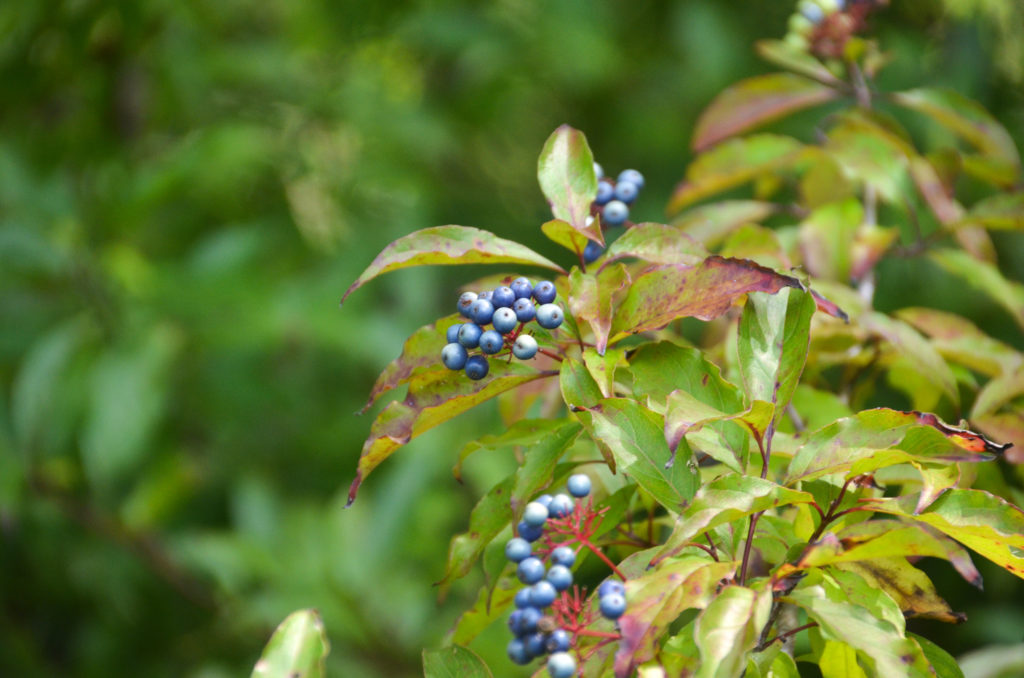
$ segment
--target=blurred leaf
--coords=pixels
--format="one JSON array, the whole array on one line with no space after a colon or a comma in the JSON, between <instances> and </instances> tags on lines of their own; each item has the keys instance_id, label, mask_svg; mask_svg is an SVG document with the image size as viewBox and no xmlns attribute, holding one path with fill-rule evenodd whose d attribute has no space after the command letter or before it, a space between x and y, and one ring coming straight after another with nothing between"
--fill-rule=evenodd
<instances>
[{"instance_id":1,"label":"blurred leaf","mask_svg":"<svg viewBox=\"0 0 1024 678\"><path fill-rule=\"evenodd\" d=\"M494 263L515 263L542 267L565 273L561 267L519 243L500 238L489 232L471 227L449 225L423 229L397 239L382 250L370 265L346 291L341 300L342 304L352 292L379 275L403 268L427 265L448 265Z\"/></svg>"},{"instance_id":2,"label":"blurred leaf","mask_svg":"<svg viewBox=\"0 0 1024 678\"><path fill-rule=\"evenodd\" d=\"M972 425L988 435L1013 446L1005 451L1005 457L1011 464L1024 464L1024 411L1016 407L1013 411L988 415L972 418Z\"/></svg>"},{"instance_id":3,"label":"blurred leaf","mask_svg":"<svg viewBox=\"0 0 1024 678\"><path fill-rule=\"evenodd\" d=\"M441 351L447 343L446 332L451 325L463 323L467 320L458 314L453 314L416 330L404 343L401 354L386 366L373 385L366 404L359 413L365 413L377 400L383 394L407 382L414 376L430 369L436 368L439 362Z\"/></svg>"},{"instance_id":4,"label":"blurred leaf","mask_svg":"<svg viewBox=\"0 0 1024 678\"><path fill-rule=\"evenodd\" d=\"M914 150L905 140L885 127L880 121L863 112L858 111L842 114L839 123L829 130L825 149L849 177L872 186L881 198L894 205L903 207L903 198L910 186L908 168L910 158L914 157Z\"/></svg>"},{"instance_id":5,"label":"blurred leaf","mask_svg":"<svg viewBox=\"0 0 1024 678\"><path fill-rule=\"evenodd\" d=\"M487 435L466 444L460 453L458 462L453 468L453 476L461 482L461 468L468 456L480 450L494 450L535 445L566 425L566 421L562 419L522 419L514 423L502 433Z\"/></svg>"},{"instance_id":6,"label":"blurred leaf","mask_svg":"<svg viewBox=\"0 0 1024 678\"><path fill-rule=\"evenodd\" d=\"M610 450L615 459L617 467L632 478L655 499L670 511L677 511L693 498L699 484L699 475L688 447L681 445L674 455L669 449L663 434L664 419L634 400L622 398L605 398L590 408L579 412L579 416L591 435L599 445Z\"/></svg>"},{"instance_id":7,"label":"blurred leaf","mask_svg":"<svg viewBox=\"0 0 1024 678\"><path fill-rule=\"evenodd\" d=\"M1013 193L1009 194L997 194L976 203L963 215L960 225L975 224L991 229L1014 230L1024 229L1024 193Z\"/></svg>"},{"instance_id":8,"label":"blurred leaf","mask_svg":"<svg viewBox=\"0 0 1024 678\"><path fill-rule=\"evenodd\" d=\"M949 249L931 250L928 256L946 271L962 279L972 287L986 294L1009 312L1020 327L1024 328L1024 285L1005 278L994 265L979 261L962 251Z\"/></svg>"},{"instance_id":9,"label":"blurred leaf","mask_svg":"<svg viewBox=\"0 0 1024 678\"><path fill-rule=\"evenodd\" d=\"M975 419L995 412L1003 405L1024 393L1024 370L1017 369L1017 371L1000 375L990 380L978 393L971 411L970 418Z\"/></svg>"},{"instance_id":10,"label":"blurred leaf","mask_svg":"<svg viewBox=\"0 0 1024 678\"><path fill-rule=\"evenodd\" d=\"M676 213L689 204L706 197L746 183L765 173L774 171L792 165L800 159L804 146L793 138L778 135L761 134L729 140L698 156L688 167L685 179L677 186L670 199L667 210L671 214Z\"/></svg>"},{"instance_id":11,"label":"blurred leaf","mask_svg":"<svg viewBox=\"0 0 1024 678\"><path fill-rule=\"evenodd\" d=\"M459 617L454 627L444 641L464 645L473 641L479 634L505 614L512 605L520 584L517 579L506 580L502 579L497 586L486 585L481 587L474 604L463 612ZM502 552L502 560L507 560Z\"/></svg>"},{"instance_id":12,"label":"blurred leaf","mask_svg":"<svg viewBox=\"0 0 1024 678\"><path fill-rule=\"evenodd\" d=\"M907 636L917 643L928 661L934 670L937 677L944 678L964 678L963 672L955 659L943 649L923 636L908 632Z\"/></svg>"},{"instance_id":13,"label":"blurred leaf","mask_svg":"<svg viewBox=\"0 0 1024 678\"><path fill-rule=\"evenodd\" d=\"M825 205L856 197L856 188L833 157L827 154L820 154L812 159L807 170L800 179L800 189L805 206L811 209L815 209Z\"/></svg>"},{"instance_id":14,"label":"blurred leaf","mask_svg":"<svg viewBox=\"0 0 1024 678\"><path fill-rule=\"evenodd\" d=\"M278 626L252 671L251 678L323 678L325 674L324 661L329 651L329 646L322 620L316 610L301 610L291 614Z\"/></svg>"},{"instance_id":15,"label":"blurred leaf","mask_svg":"<svg viewBox=\"0 0 1024 678\"><path fill-rule=\"evenodd\" d=\"M1003 126L998 123L981 105L952 90L942 89L919 88L914 90L893 93L889 96L898 104L924 114L962 137L986 154L1015 167L1019 167L1020 160L1012 138Z\"/></svg>"},{"instance_id":16,"label":"blurred leaf","mask_svg":"<svg viewBox=\"0 0 1024 678\"><path fill-rule=\"evenodd\" d=\"M724 239L730 232L748 222L758 222L777 212L779 208L774 203L751 200L732 200L715 202L690 209L675 218L672 224L683 230L685 234L704 247L714 247Z\"/></svg>"},{"instance_id":17,"label":"blurred leaf","mask_svg":"<svg viewBox=\"0 0 1024 678\"><path fill-rule=\"evenodd\" d=\"M424 678L488 678L492 676L491 672L483 661L473 652L467 648L455 645L434 650L424 650L422 654Z\"/></svg>"},{"instance_id":18,"label":"blurred leaf","mask_svg":"<svg viewBox=\"0 0 1024 678\"><path fill-rule=\"evenodd\" d=\"M588 226L586 222L590 212L590 206L597 194L597 180L593 167L594 157L583 133L563 124L546 141L538 160L538 178L541 188L551 207L554 217L568 223L585 236L603 245L604 241L601 229L597 220Z\"/></svg>"},{"instance_id":19,"label":"blurred leaf","mask_svg":"<svg viewBox=\"0 0 1024 678\"><path fill-rule=\"evenodd\" d=\"M776 230L755 224L744 224L731 233L719 252L720 256L739 259L749 259L763 266L776 270L790 270L793 266Z\"/></svg>"},{"instance_id":20,"label":"blurred leaf","mask_svg":"<svg viewBox=\"0 0 1024 678\"><path fill-rule=\"evenodd\" d=\"M946 225L951 224L962 218L964 211L962 207L953 197L953 187L944 181L932 163L930 158L915 157L911 159L910 168L911 175L919 191L933 213L942 224Z\"/></svg>"},{"instance_id":21,"label":"blurred leaf","mask_svg":"<svg viewBox=\"0 0 1024 678\"><path fill-rule=\"evenodd\" d=\"M965 678L1013 678L1024 672L1024 643L1009 645L990 645L963 655L958 659Z\"/></svg>"},{"instance_id":22,"label":"blurred leaf","mask_svg":"<svg viewBox=\"0 0 1024 678\"><path fill-rule=\"evenodd\" d=\"M599 354L604 354L608 344L608 337L613 321L614 304L618 302L626 295L631 282L629 274L625 266L621 264L602 269L597 273L585 273L575 267L570 275L569 309L577 322L585 321L591 328L594 334L596 349Z\"/></svg>"},{"instance_id":23,"label":"blurred leaf","mask_svg":"<svg viewBox=\"0 0 1024 678\"><path fill-rule=\"evenodd\" d=\"M871 312L863 315L860 321L865 328L885 339L898 354L910 362L918 373L947 395L954 406L959 406L959 392L952 371L932 345L908 324L880 313Z\"/></svg>"},{"instance_id":24,"label":"blurred leaf","mask_svg":"<svg viewBox=\"0 0 1024 678\"><path fill-rule=\"evenodd\" d=\"M840 85L842 82L832 74L824 64L804 50L800 50L781 40L761 40L756 43L756 51L760 56L768 61L792 71L812 78L825 84L834 85Z\"/></svg>"},{"instance_id":25,"label":"blurred leaf","mask_svg":"<svg viewBox=\"0 0 1024 678\"><path fill-rule=\"evenodd\" d=\"M353 502L363 481L379 464L412 439L499 394L531 381L551 375L539 372L518 362L491 361L491 372L485 379L478 381L469 380L464 373L441 368L415 375L409 382L409 392L404 400L391 402L377 417L363 446L356 474L349 489L348 504Z\"/></svg>"},{"instance_id":26,"label":"blurred leaf","mask_svg":"<svg viewBox=\"0 0 1024 678\"><path fill-rule=\"evenodd\" d=\"M738 298L751 292L765 292L773 294L786 287L801 287L799 281L748 261L711 256L697 266L691 267L679 265L655 266L636 277L625 298L616 310L611 332L613 342L635 333L661 328L677 318L694 317L704 320L711 320L726 312Z\"/></svg>"},{"instance_id":27,"label":"blurred leaf","mask_svg":"<svg viewBox=\"0 0 1024 678\"><path fill-rule=\"evenodd\" d=\"M723 589L697 618L695 628L695 640L700 652L701 664L694 678L739 678L745 671L747 664L747 656L757 643L761 631L768 621L772 605L772 595L770 591L759 591L734 585Z\"/></svg>"},{"instance_id":28,"label":"blurred leaf","mask_svg":"<svg viewBox=\"0 0 1024 678\"><path fill-rule=\"evenodd\" d=\"M848 282L851 276L852 254L850 245L858 228L863 220L863 210L859 200L852 198L844 201L827 204L814 210L800 225L800 245L804 264L812 275L816 277Z\"/></svg>"},{"instance_id":29,"label":"blurred leaf","mask_svg":"<svg viewBox=\"0 0 1024 678\"><path fill-rule=\"evenodd\" d=\"M579 231L570 224L560 219L555 219L542 224L541 230L549 239L558 244L573 252L578 256L582 253L590 241L588 237Z\"/></svg>"},{"instance_id":30,"label":"blurred leaf","mask_svg":"<svg viewBox=\"0 0 1024 678\"><path fill-rule=\"evenodd\" d=\"M1010 346L988 336L968 320L952 313L920 307L911 307L896 311L895 316L911 325L924 334L928 336L934 348L948 361L956 362L990 377L1015 370L1024 363L1024 357Z\"/></svg>"},{"instance_id":31,"label":"blurred leaf","mask_svg":"<svg viewBox=\"0 0 1024 678\"><path fill-rule=\"evenodd\" d=\"M748 78L726 88L705 108L696 123L691 146L694 151L701 152L728 137L784 116L792 112L824 103L838 97L840 93L835 89L801 76L788 73L775 73Z\"/></svg>"},{"instance_id":32,"label":"blurred leaf","mask_svg":"<svg viewBox=\"0 0 1024 678\"><path fill-rule=\"evenodd\" d=\"M624 258L637 258L651 263L662 264L697 264L707 256L705 248L689 235L685 233L682 227L655 223L641 223L629 228L609 246L602 263L602 269L617 260Z\"/></svg>"},{"instance_id":33,"label":"blurred leaf","mask_svg":"<svg viewBox=\"0 0 1024 678\"><path fill-rule=\"evenodd\" d=\"M616 675L632 675L636 666L654 657L658 647L659 638L684 610L696 608L703 609L714 596L717 585L721 580L734 574L737 563L711 561L705 558L686 556L666 562L638 578L626 581L626 598L630 603L625 614L617 622L622 635L615 658Z\"/></svg>"}]
</instances>

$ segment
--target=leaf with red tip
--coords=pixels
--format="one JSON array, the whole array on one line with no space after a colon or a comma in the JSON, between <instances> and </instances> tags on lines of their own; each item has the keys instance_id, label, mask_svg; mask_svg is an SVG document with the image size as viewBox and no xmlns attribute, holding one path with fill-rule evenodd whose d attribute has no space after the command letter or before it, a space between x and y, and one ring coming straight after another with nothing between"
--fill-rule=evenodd
<instances>
[{"instance_id":1,"label":"leaf with red tip","mask_svg":"<svg viewBox=\"0 0 1024 678\"><path fill-rule=\"evenodd\" d=\"M568 125L562 125L547 139L538 160L538 180L555 218L565 222L590 239L604 244L602 231L596 219L588 226L586 222L590 214L590 206L597 194L597 178L593 167L594 159L584 134Z\"/></svg>"},{"instance_id":2,"label":"leaf with red tip","mask_svg":"<svg viewBox=\"0 0 1024 678\"><path fill-rule=\"evenodd\" d=\"M729 87L720 93L702 113L696 124L692 145L693 150L700 152L733 135L784 116L791 112L818 105L837 98L840 94L837 90L805 77L789 73L773 73L745 79Z\"/></svg>"},{"instance_id":3,"label":"leaf with red tip","mask_svg":"<svg viewBox=\"0 0 1024 678\"><path fill-rule=\"evenodd\" d=\"M694 317L707 321L722 315L743 295L756 291L774 293L785 287L802 288L799 281L747 260L711 256L696 266L670 265L651 267L635 279L628 293L616 311L611 330L613 342L635 333L658 329L679 318Z\"/></svg>"},{"instance_id":4,"label":"leaf with red tip","mask_svg":"<svg viewBox=\"0 0 1024 678\"><path fill-rule=\"evenodd\" d=\"M426 265L444 265L512 263L536 266L564 272L560 266L519 243L499 237L489 232L471 227L448 225L419 230L394 241L382 250L370 265L348 289L342 297L341 304L354 291L377 276L403 268Z\"/></svg>"}]
</instances>

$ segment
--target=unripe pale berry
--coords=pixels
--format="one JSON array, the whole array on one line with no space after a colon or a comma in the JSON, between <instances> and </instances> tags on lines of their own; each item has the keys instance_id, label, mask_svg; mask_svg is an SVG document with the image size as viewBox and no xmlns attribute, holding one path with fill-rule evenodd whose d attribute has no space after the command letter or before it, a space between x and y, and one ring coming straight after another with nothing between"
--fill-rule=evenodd
<instances>
[{"instance_id":1,"label":"unripe pale berry","mask_svg":"<svg viewBox=\"0 0 1024 678\"><path fill-rule=\"evenodd\" d=\"M628 182L636 185L638 189L643 189L645 182L643 175L638 171L634 169L628 169L621 171L617 178L617 183L624 182Z\"/></svg>"},{"instance_id":2,"label":"unripe pale berry","mask_svg":"<svg viewBox=\"0 0 1024 678\"><path fill-rule=\"evenodd\" d=\"M591 481L588 475L582 474L575 474L570 476L567 482L567 488L570 494L575 497L580 498L588 496L591 490Z\"/></svg>"},{"instance_id":3,"label":"unripe pale berry","mask_svg":"<svg viewBox=\"0 0 1024 678\"><path fill-rule=\"evenodd\" d=\"M550 655L548 659L547 666L548 672L551 678L572 678L576 673L577 666L574 658L567 652L557 652Z\"/></svg>"},{"instance_id":4,"label":"unripe pale berry","mask_svg":"<svg viewBox=\"0 0 1024 678\"><path fill-rule=\"evenodd\" d=\"M604 206L602 213L602 219L604 223L610 226L618 226L623 224L629 218L629 208L625 203L619 200L612 200Z\"/></svg>"},{"instance_id":5,"label":"unripe pale berry","mask_svg":"<svg viewBox=\"0 0 1024 678\"><path fill-rule=\"evenodd\" d=\"M531 555L532 548L530 543L526 540L520 537L514 537L506 543L505 550L506 557L513 562L520 562Z\"/></svg>"},{"instance_id":6,"label":"unripe pale berry","mask_svg":"<svg viewBox=\"0 0 1024 678\"><path fill-rule=\"evenodd\" d=\"M554 496L550 505L548 508L549 514L553 517L561 518L567 516L572 513L575 505L572 499L566 494L559 493Z\"/></svg>"},{"instance_id":7,"label":"unripe pale berry","mask_svg":"<svg viewBox=\"0 0 1024 678\"><path fill-rule=\"evenodd\" d=\"M522 360L528 360L535 356L539 349L536 339L530 335L523 334L517 337L512 349L513 354L518 358Z\"/></svg>"},{"instance_id":8,"label":"unripe pale berry","mask_svg":"<svg viewBox=\"0 0 1024 678\"><path fill-rule=\"evenodd\" d=\"M523 521L532 526L543 526L548 517L548 508L538 502L534 501L528 503L524 510L523 517Z\"/></svg>"},{"instance_id":9,"label":"unripe pale berry","mask_svg":"<svg viewBox=\"0 0 1024 678\"><path fill-rule=\"evenodd\" d=\"M546 303L538 307L536 311L536 320L539 325L546 329L556 329L561 325L564 319L564 313L559 305L552 303Z\"/></svg>"}]
</instances>

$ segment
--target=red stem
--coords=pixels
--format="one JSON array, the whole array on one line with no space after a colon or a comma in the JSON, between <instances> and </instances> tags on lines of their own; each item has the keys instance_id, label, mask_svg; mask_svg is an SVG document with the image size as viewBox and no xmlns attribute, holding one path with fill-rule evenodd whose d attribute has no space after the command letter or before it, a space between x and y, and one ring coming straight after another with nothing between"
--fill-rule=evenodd
<instances>
[{"instance_id":1,"label":"red stem","mask_svg":"<svg viewBox=\"0 0 1024 678\"><path fill-rule=\"evenodd\" d=\"M615 573L618 577L624 581L627 579L617 567L599 548L595 546L587 539L580 539L581 544L590 550L608 565Z\"/></svg>"}]
</instances>

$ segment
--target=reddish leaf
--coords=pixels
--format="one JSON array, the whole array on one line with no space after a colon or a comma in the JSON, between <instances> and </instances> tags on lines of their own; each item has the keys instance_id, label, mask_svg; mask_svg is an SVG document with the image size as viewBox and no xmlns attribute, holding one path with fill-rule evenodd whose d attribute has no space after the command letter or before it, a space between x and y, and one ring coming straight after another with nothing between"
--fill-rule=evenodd
<instances>
[{"instance_id":1,"label":"reddish leaf","mask_svg":"<svg viewBox=\"0 0 1024 678\"><path fill-rule=\"evenodd\" d=\"M953 197L951 187L944 182L931 162L925 158L915 157L910 162L910 169L911 175L919 191L931 210L942 224L950 224L960 219L963 214L963 209Z\"/></svg>"},{"instance_id":2,"label":"reddish leaf","mask_svg":"<svg viewBox=\"0 0 1024 678\"><path fill-rule=\"evenodd\" d=\"M587 219L590 215L590 206L597 192L597 179L593 167L593 155L583 133L563 124L547 140L538 159L538 178L541 188L551 207L554 217L567 223L590 239L604 244L602 232L596 220L588 226Z\"/></svg>"},{"instance_id":3,"label":"reddish leaf","mask_svg":"<svg viewBox=\"0 0 1024 678\"><path fill-rule=\"evenodd\" d=\"M724 139L761 124L774 120L791 112L826 102L839 97L839 91L808 78L788 73L775 73L745 79L729 87L719 94L703 112L697 122L692 143L693 150L700 152Z\"/></svg>"},{"instance_id":4,"label":"reddish leaf","mask_svg":"<svg viewBox=\"0 0 1024 678\"><path fill-rule=\"evenodd\" d=\"M370 436L364 443L355 478L350 486L348 504L353 502L363 481L378 465L410 440L473 407L505 391L551 374L539 372L518 362L510 363L492 359L490 376L480 381L472 381L462 373L443 368L415 375L410 381L408 394L405 400L392 402L379 414L372 427Z\"/></svg>"},{"instance_id":5,"label":"reddish leaf","mask_svg":"<svg viewBox=\"0 0 1024 678\"><path fill-rule=\"evenodd\" d=\"M651 267L636 279L616 313L612 325L612 342L631 334L663 327L673 320L684 317L696 317L702 320L710 320L721 315L741 296L754 291L774 293L785 287L803 288L795 278L782 275L748 260L730 259L711 255L700 264L692 267L680 265Z\"/></svg>"},{"instance_id":6,"label":"reddish leaf","mask_svg":"<svg viewBox=\"0 0 1024 678\"><path fill-rule=\"evenodd\" d=\"M348 289L342 298L341 303L355 290L370 280L382 274L403 268L425 265L446 265L492 263L513 263L537 266L565 272L560 266L522 245L477 228L450 225L423 229L398 239L387 246Z\"/></svg>"},{"instance_id":7,"label":"reddish leaf","mask_svg":"<svg viewBox=\"0 0 1024 678\"><path fill-rule=\"evenodd\" d=\"M918 424L930 426L938 430L958 446L972 452L984 452L992 454L1002 453L1012 445L1002 444L996 443L979 434L969 430L949 426L938 419L936 415L928 413L913 412Z\"/></svg>"},{"instance_id":8,"label":"reddish leaf","mask_svg":"<svg viewBox=\"0 0 1024 678\"><path fill-rule=\"evenodd\" d=\"M597 352L603 355L607 347L609 333L612 323L613 303L619 299L630 284L629 274L622 264L603 269L597 274L581 272L578 268L574 268L570 276L569 306L573 316L579 322L584 321L588 323L594 333Z\"/></svg>"},{"instance_id":9,"label":"reddish leaf","mask_svg":"<svg viewBox=\"0 0 1024 678\"><path fill-rule=\"evenodd\" d=\"M833 317L839 318L845 322L849 323L849 316L845 311L833 302L811 289L811 293L815 300L817 309Z\"/></svg>"}]
</instances>

